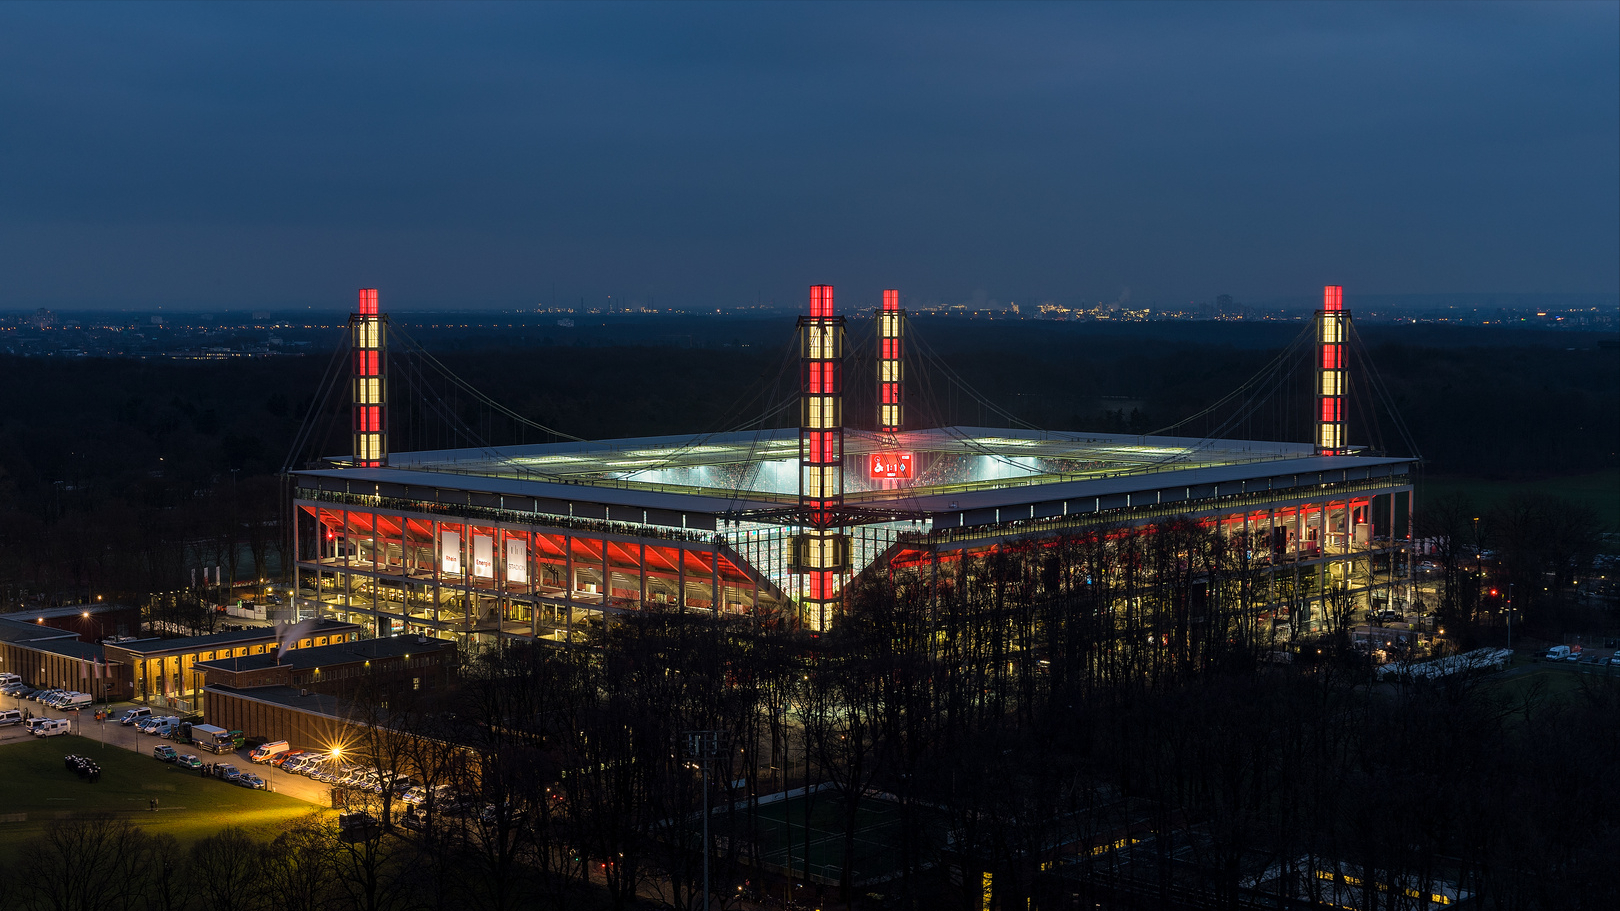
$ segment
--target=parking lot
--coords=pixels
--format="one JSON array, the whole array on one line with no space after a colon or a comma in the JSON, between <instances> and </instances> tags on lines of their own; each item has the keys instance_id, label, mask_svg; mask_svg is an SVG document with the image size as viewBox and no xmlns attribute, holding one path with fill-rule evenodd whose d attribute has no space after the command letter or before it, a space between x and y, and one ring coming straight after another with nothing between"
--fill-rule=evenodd
<instances>
[{"instance_id":1,"label":"parking lot","mask_svg":"<svg viewBox=\"0 0 1620 911\"><path fill-rule=\"evenodd\" d=\"M249 750L245 748L228 753L216 754L160 737L142 734L135 727L118 724L117 718L127 709L135 707L134 703L112 704L106 721L96 721L96 711L62 712L26 699L4 697L0 702L0 708L22 710L36 717L65 718L73 724L73 733L113 748L128 750L150 757L154 748L162 744L172 744L180 754L195 754L206 764L230 763L240 770L254 772L265 779L271 791L323 807L331 806L330 786L301 776L282 772L267 765L256 765L248 759ZM10 742L35 739L22 725L0 727L0 746Z\"/></svg>"}]
</instances>

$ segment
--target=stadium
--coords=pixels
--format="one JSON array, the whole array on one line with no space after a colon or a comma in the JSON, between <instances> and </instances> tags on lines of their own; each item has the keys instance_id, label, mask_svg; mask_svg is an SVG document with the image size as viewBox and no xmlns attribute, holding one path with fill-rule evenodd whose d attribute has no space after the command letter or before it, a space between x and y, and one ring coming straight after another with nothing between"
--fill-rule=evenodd
<instances>
[{"instance_id":1,"label":"stadium","mask_svg":"<svg viewBox=\"0 0 1620 911\"><path fill-rule=\"evenodd\" d=\"M1296 630L1318 630L1326 599L1361 607L1409 601L1413 458L1373 454L1346 441L1350 316L1337 285L1326 288L1310 334L1313 443L954 426L914 427L907 423L906 317L893 290L874 313L874 377L845 377L845 319L834 311L832 286L812 286L809 312L798 320L799 426L724 433L403 452L388 451L387 323L372 289L363 290L348 333L353 451L290 472L299 613L359 624L371 637L413 633L485 648L512 639L584 644L619 616L657 604L820 630L836 622L846 587L861 574L930 570L1003 549L1140 527L1182 516L1232 538L1265 576L1261 611L1297 620ZM876 414L846 421L845 381L871 383Z\"/></svg>"}]
</instances>

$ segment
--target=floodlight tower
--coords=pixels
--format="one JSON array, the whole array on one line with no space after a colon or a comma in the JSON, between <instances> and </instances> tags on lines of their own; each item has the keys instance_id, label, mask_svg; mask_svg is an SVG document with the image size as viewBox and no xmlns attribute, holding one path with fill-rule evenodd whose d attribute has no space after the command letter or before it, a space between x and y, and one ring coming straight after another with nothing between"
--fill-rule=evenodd
<instances>
[{"instance_id":1,"label":"floodlight tower","mask_svg":"<svg viewBox=\"0 0 1620 911\"><path fill-rule=\"evenodd\" d=\"M1319 353L1317 371L1318 376L1316 452L1320 455L1339 455L1347 452L1345 405L1348 391L1347 346L1351 313L1343 308L1342 286L1325 286L1323 306L1316 314Z\"/></svg>"},{"instance_id":2,"label":"floodlight tower","mask_svg":"<svg viewBox=\"0 0 1620 911\"><path fill-rule=\"evenodd\" d=\"M352 314L349 322L352 354L352 404L353 464L357 467L380 467L387 464L386 379L384 317L379 313L377 289L360 289L357 312Z\"/></svg>"},{"instance_id":3,"label":"floodlight tower","mask_svg":"<svg viewBox=\"0 0 1620 911\"><path fill-rule=\"evenodd\" d=\"M838 603L841 577L848 567L848 539L835 528L843 502L842 356L846 321L834 313L833 286L817 285L810 287L809 314L798 321L801 352L801 421L799 439L799 518L801 530L795 541L795 569L805 576L805 595L802 601L805 623L814 629L827 629Z\"/></svg>"},{"instance_id":4,"label":"floodlight tower","mask_svg":"<svg viewBox=\"0 0 1620 911\"><path fill-rule=\"evenodd\" d=\"M904 414L904 337L905 311L899 308L898 290L883 290L882 308L877 313L880 350L878 360L879 402L879 431L888 434L896 434L902 429Z\"/></svg>"}]
</instances>

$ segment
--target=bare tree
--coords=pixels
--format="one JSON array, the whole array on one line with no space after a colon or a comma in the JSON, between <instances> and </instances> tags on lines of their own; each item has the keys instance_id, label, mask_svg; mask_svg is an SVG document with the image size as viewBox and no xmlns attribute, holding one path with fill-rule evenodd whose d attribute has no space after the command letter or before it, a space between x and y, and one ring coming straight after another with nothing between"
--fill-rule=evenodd
<instances>
[{"instance_id":1,"label":"bare tree","mask_svg":"<svg viewBox=\"0 0 1620 911\"><path fill-rule=\"evenodd\" d=\"M209 908L258 909L265 899L262 858L263 846L240 829L231 826L194 844L190 853L193 889L203 897Z\"/></svg>"}]
</instances>

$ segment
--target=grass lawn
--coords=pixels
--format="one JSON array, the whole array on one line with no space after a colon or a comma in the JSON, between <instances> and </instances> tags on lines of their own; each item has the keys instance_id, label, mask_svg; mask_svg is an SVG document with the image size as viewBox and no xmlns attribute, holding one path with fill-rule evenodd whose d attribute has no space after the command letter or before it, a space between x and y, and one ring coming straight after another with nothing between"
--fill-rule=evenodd
<instances>
[{"instance_id":1,"label":"grass lawn","mask_svg":"<svg viewBox=\"0 0 1620 911\"><path fill-rule=\"evenodd\" d=\"M1526 481L1500 481L1461 477L1430 477L1422 479L1419 486L1417 503L1421 506L1425 499L1457 492L1471 497L1482 513L1520 493L1557 496L1593 507L1610 532L1620 531L1620 468L1591 474Z\"/></svg>"},{"instance_id":2,"label":"grass lawn","mask_svg":"<svg viewBox=\"0 0 1620 911\"><path fill-rule=\"evenodd\" d=\"M218 831L228 824L240 826L256 837L271 839L294 819L315 809L311 804L272 793L251 790L215 779L203 779L198 773L115 747L106 747L92 739L69 735L0 744L0 856L16 857L51 821L78 813L109 812L125 816L153 833L172 834L184 846ZM76 753L90 758L103 768L99 782L92 785L64 767L63 756ZM155 797L159 802L158 812L149 811L149 801Z\"/></svg>"},{"instance_id":3,"label":"grass lawn","mask_svg":"<svg viewBox=\"0 0 1620 911\"><path fill-rule=\"evenodd\" d=\"M1553 662L1534 664L1526 660L1522 664L1528 664L1532 669L1503 678L1495 684L1498 694L1506 697L1517 706L1527 698L1532 698L1539 709L1578 698L1584 687L1620 685L1620 675L1608 668L1590 669ZM1516 658L1514 665L1520 667L1521 661Z\"/></svg>"},{"instance_id":4,"label":"grass lawn","mask_svg":"<svg viewBox=\"0 0 1620 911\"><path fill-rule=\"evenodd\" d=\"M865 800L857 813L856 858L853 879L857 882L894 872L900 864L899 850L893 839L900 824L898 808L884 801ZM759 850L766 863L784 866L791 860L795 871L804 869L806 799L801 796L760 807L758 823ZM840 874L844 847L843 833L845 804L840 797L824 792L813 796L809 833L810 873L836 881ZM721 815L715 819L723 833L725 826Z\"/></svg>"}]
</instances>

